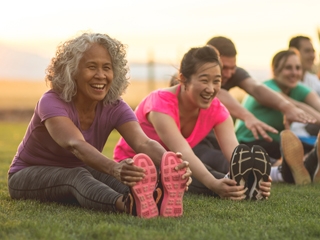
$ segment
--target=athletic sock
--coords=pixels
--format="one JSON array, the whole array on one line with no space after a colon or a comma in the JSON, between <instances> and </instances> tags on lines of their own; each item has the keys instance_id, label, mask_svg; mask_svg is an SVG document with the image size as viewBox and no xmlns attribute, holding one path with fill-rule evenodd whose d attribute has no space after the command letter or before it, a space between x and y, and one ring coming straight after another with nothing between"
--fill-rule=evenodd
<instances>
[{"instance_id":1,"label":"athletic sock","mask_svg":"<svg viewBox=\"0 0 320 240\"><path fill-rule=\"evenodd\" d=\"M274 166L276 167L271 167L270 178L271 176L272 182L284 182L281 172L279 170L278 166Z\"/></svg>"}]
</instances>

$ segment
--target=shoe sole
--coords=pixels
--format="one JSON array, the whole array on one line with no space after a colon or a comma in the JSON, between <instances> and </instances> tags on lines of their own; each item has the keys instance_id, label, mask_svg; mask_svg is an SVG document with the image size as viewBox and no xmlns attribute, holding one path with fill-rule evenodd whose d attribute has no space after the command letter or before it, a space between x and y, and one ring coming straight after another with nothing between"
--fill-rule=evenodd
<instances>
[{"instance_id":1,"label":"shoe sole","mask_svg":"<svg viewBox=\"0 0 320 240\"><path fill-rule=\"evenodd\" d=\"M186 185L188 179L182 179L182 176L186 173L186 169L177 170L173 169L179 164L182 163L182 160L176 156L176 154L172 152L167 152L162 156L161 167L161 178L163 189L163 198L160 209L160 216L167 217L177 217L182 216L183 212L183 196L185 191Z\"/></svg>"},{"instance_id":2,"label":"shoe sole","mask_svg":"<svg viewBox=\"0 0 320 240\"><path fill-rule=\"evenodd\" d=\"M319 169L320 163L320 132L317 137L317 154L316 152L317 156L318 164L316 168L315 173L312 179L313 179L313 183L320 183L320 173Z\"/></svg>"},{"instance_id":3,"label":"shoe sole","mask_svg":"<svg viewBox=\"0 0 320 240\"><path fill-rule=\"evenodd\" d=\"M230 165L230 178L236 181L237 185L241 186L248 187L248 179L250 174L252 173L253 163L252 155L250 151L249 147L243 144L240 144L234 149ZM250 198L248 189L245 194L246 194L246 199Z\"/></svg>"},{"instance_id":4,"label":"shoe sole","mask_svg":"<svg viewBox=\"0 0 320 240\"><path fill-rule=\"evenodd\" d=\"M281 146L284 159L283 159L287 164L291 172L296 185L304 185L309 184L311 183L311 179L310 175L304 165L303 159L304 157L304 153L303 146L300 140L289 130L283 130L281 133Z\"/></svg>"},{"instance_id":5,"label":"shoe sole","mask_svg":"<svg viewBox=\"0 0 320 240\"><path fill-rule=\"evenodd\" d=\"M265 150L260 146L254 145L251 150L253 161L253 171L254 177L255 179L249 195L251 200L258 200L265 199L265 198L259 188L260 188L260 184L262 181L267 182L269 179L271 168L270 158L269 157Z\"/></svg>"},{"instance_id":6,"label":"shoe sole","mask_svg":"<svg viewBox=\"0 0 320 240\"><path fill-rule=\"evenodd\" d=\"M154 192L157 180L157 172L154 163L147 155L139 153L133 157L134 165L145 169L145 177L134 186L130 188L135 201L136 207L137 216L143 218L152 218L158 216L159 212L157 206L153 197L153 192Z\"/></svg>"}]
</instances>

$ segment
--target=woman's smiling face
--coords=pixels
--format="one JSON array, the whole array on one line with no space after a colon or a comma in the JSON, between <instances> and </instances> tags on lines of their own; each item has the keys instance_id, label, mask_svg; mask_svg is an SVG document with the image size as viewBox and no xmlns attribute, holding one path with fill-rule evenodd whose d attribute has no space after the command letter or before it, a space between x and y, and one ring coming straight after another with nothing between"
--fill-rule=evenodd
<instances>
[{"instance_id":1,"label":"woman's smiling face","mask_svg":"<svg viewBox=\"0 0 320 240\"><path fill-rule=\"evenodd\" d=\"M78 69L74 77L75 81L77 85L77 93L76 97L85 99L89 101L100 101L104 99L110 88L113 78L113 74L112 61L109 52L102 46L96 43L95 43L84 53L79 63Z\"/></svg>"},{"instance_id":2,"label":"woman's smiling face","mask_svg":"<svg viewBox=\"0 0 320 240\"><path fill-rule=\"evenodd\" d=\"M296 87L302 76L302 69L301 62L299 56L295 55L292 55L288 57L286 61L284 60L286 59L282 59L280 63L281 69L277 71L274 73L275 77L275 79L281 88L290 89Z\"/></svg>"},{"instance_id":3,"label":"woman's smiling face","mask_svg":"<svg viewBox=\"0 0 320 240\"><path fill-rule=\"evenodd\" d=\"M221 87L221 70L220 66L216 63L208 62L209 63L202 64L195 73L191 75L191 79L185 83L186 90L185 90L188 97L190 103L196 107L205 109L209 107L212 101L219 91Z\"/></svg>"}]
</instances>

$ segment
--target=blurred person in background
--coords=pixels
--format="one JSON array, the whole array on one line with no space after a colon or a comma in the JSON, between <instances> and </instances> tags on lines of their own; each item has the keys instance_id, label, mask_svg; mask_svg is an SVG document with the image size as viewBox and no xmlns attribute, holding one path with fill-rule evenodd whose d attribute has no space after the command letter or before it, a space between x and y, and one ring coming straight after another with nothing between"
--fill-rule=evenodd
<instances>
[{"instance_id":1,"label":"blurred person in background","mask_svg":"<svg viewBox=\"0 0 320 240\"><path fill-rule=\"evenodd\" d=\"M268 133L273 134L279 134L276 129L260 120L253 114L242 106L228 91L234 87L238 87L244 90L248 94L252 96L260 103L267 107L269 107L282 112L288 125L292 122L302 122L304 123L316 121L309 114L305 113L302 109L298 108L278 93L253 79L246 70L237 66L236 59L237 51L233 42L227 38L222 36L218 36L210 39L206 44L214 47L219 51L222 68L222 78L221 89L217 96L221 102L225 105L234 119L241 119L245 124L246 128L251 131L255 139L262 137L261 143L267 142L271 142L272 140ZM211 155L212 151L209 149L221 149L213 131L208 134L208 136L196 146L193 149L196 155L205 162L210 162L213 157L224 158L220 155ZM280 162L274 162L275 159L271 159L271 162L274 166L280 164Z\"/></svg>"},{"instance_id":2,"label":"blurred person in background","mask_svg":"<svg viewBox=\"0 0 320 240\"><path fill-rule=\"evenodd\" d=\"M320 82L318 76L312 72L314 65L315 55L315 51L312 43L310 38L306 36L296 36L291 38L289 42L289 48L294 48L298 50L300 54L300 56L302 67L302 72L301 83L307 86L317 93L320 97ZM291 129L300 139L303 143L304 148L306 153L312 149L317 137L320 127L315 124L308 124L300 123L296 122L291 125Z\"/></svg>"},{"instance_id":3,"label":"blurred person in background","mask_svg":"<svg viewBox=\"0 0 320 240\"><path fill-rule=\"evenodd\" d=\"M238 141L249 146L259 144L264 147L271 158L278 159L282 159L282 164L278 167L272 167L271 174L273 181L283 181L300 185L308 184L312 182L320 182L319 161L320 148L319 150L320 140L316 144L308 154L305 154L300 140L289 130L285 130L286 126L283 122L283 114L278 110L265 106L257 101L253 96L247 95L242 103L243 107L259 118L258 119L275 128L281 134L273 133L268 133L272 138L273 142L268 142L263 139L255 139L251 131L246 127L244 121L237 119L235 128ZM282 94L286 99L312 116L317 120L316 124L320 125L320 98L316 93L300 82L303 70L298 51L294 49L290 49L276 53L272 60L272 66L273 78L263 82L265 86L273 90ZM304 162L305 155L307 157Z\"/></svg>"}]
</instances>

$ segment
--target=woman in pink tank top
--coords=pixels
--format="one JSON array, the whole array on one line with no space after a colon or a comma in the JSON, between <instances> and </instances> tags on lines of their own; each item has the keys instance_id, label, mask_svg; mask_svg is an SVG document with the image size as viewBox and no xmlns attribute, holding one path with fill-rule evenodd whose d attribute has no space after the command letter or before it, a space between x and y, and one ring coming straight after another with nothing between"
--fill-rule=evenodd
<instances>
[{"instance_id":1,"label":"woman in pink tank top","mask_svg":"<svg viewBox=\"0 0 320 240\"><path fill-rule=\"evenodd\" d=\"M189 188L190 191L194 185L199 185L198 189L203 188L198 192L203 193L211 192L223 198L229 198L234 200L251 199L266 199L270 194L271 180L269 179L270 165L268 156L262 148L258 147L251 149L244 145L239 145L234 132L233 121L227 110L216 97L221 87L221 63L217 52L213 47L206 46L199 48L191 48L184 56L181 62L180 71L178 76L179 84L168 88L155 91L149 94L136 108L135 113L142 128L149 137L159 142L168 150L181 152L185 160L189 162L194 179ZM228 170L230 170L230 178L226 177L226 173L215 175L214 170L208 169L194 153L192 148L202 140L213 128L215 132L222 151L228 163ZM135 153L122 137L114 150L114 158L119 161L132 157ZM263 166L259 166L257 158L264 157Z\"/></svg>"}]
</instances>

